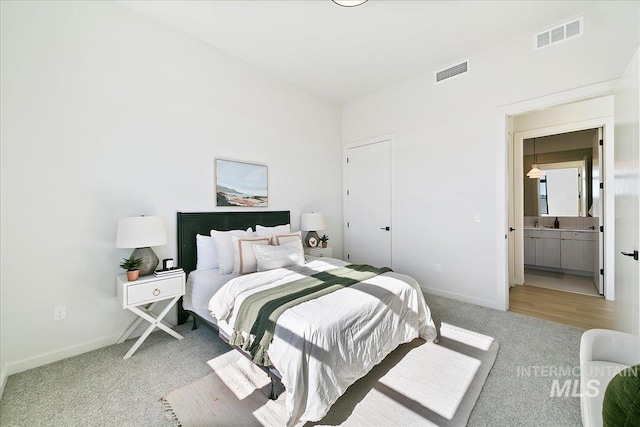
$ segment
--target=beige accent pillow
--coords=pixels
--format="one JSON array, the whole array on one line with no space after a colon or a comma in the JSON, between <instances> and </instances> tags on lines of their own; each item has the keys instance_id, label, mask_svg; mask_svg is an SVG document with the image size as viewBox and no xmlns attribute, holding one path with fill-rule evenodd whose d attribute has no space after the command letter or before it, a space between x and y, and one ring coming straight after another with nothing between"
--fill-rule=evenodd
<instances>
[{"instance_id":1,"label":"beige accent pillow","mask_svg":"<svg viewBox=\"0 0 640 427\"><path fill-rule=\"evenodd\" d=\"M269 245L270 241L269 237L255 238L240 238L232 235L234 264L233 269L233 273L244 274L251 273L257 271L257 262L253 247L255 245Z\"/></svg>"},{"instance_id":2,"label":"beige accent pillow","mask_svg":"<svg viewBox=\"0 0 640 427\"><path fill-rule=\"evenodd\" d=\"M277 246L292 242L298 241L302 241L301 235L301 231L289 234L277 234L272 236L272 245Z\"/></svg>"}]
</instances>

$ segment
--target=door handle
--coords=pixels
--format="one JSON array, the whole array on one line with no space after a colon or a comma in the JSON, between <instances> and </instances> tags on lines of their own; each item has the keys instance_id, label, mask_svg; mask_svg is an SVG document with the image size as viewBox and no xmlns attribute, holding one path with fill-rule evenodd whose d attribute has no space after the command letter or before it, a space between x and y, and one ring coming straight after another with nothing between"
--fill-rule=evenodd
<instances>
[{"instance_id":1,"label":"door handle","mask_svg":"<svg viewBox=\"0 0 640 427\"><path fill-rule=\"evenodd\" d=\"M515 228L511 227L509 227L509 231L511 232L515 231Z\"/></svg>"},{"instance_id":2,"label":"door handle","mask_svg":"<svg viewBox=\"0 0 640 427\"><path fill-rule=\"evenodd\" d=\"M620 253L626 256L633 257L635 261L639 259L639 254L638 250L634 250L632 253L622 252Z\"/></svg>"},{"instance_id":3,"label":"door handle","mask_svg":"<svg viewBox=\"0 0 640 427\"><path fill-rule=\"evenodd\" d=\"M388 226L386 227L382 227L379 229L383 230L390 231L390 227Z\"/></svg>"}]
</instances>

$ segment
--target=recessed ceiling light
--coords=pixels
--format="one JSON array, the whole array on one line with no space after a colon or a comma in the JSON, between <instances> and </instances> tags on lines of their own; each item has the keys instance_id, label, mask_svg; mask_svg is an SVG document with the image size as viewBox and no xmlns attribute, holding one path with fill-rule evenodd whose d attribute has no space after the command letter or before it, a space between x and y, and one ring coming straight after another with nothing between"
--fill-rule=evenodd
<instances>
[{"instance_id":1,"label":"recessed ceiling light","mask_svg":"<svg viewBox=\"0 0 640 427\"><path fill-rule=\"evenodd\" d=\"M358 6L365 3L368 0L331 0L335 3L341 6L346 7L351 7Z\"/></svg>"}]
</instances>

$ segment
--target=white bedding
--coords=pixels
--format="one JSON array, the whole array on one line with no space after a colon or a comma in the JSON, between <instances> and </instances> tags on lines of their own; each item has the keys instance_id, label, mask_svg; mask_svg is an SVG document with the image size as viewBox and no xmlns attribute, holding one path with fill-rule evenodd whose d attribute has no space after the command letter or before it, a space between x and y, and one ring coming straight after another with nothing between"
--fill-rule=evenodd
<instances>
[{"instance_id":1,"label":"white bedding","mask_svg":"<svg viewBox=\"0 0 640 427\"><path fill-rule=\"evenodd\" d=\"M240 275L236 274L220 274L218 268L206 270L195 270L189 273L186 284L185 294L183 298L183 308L190 311L194 312L200 316L215 323L215 319L213 319L208 308L209 302L215 293L226 283L230 280Z\"/></svg>"},{"instance_id":2,"label":"white bedding","mask_svg":"<svg viewBox=\"0 0 640 427\"><path fill-rule=\"evenodd\" d=\"M286 310L278 320L273 341L269 348L269 356L274 366L280 373L287 392L286 405L290 415L288 425L320 420L350 385L363 376L400 344L411 341L418 336L426 340L435 340L437 332L419 286L413 278L398 273L388 272L314 300L308 301ZM238 277L229 281L211 298L209 309L218 322L233 325L235 310L249 294L304 277L303 272L310 274L348 264L337 259L324 258L311 261L302 266L282 268Z\"/></svg>"}]
</instances>

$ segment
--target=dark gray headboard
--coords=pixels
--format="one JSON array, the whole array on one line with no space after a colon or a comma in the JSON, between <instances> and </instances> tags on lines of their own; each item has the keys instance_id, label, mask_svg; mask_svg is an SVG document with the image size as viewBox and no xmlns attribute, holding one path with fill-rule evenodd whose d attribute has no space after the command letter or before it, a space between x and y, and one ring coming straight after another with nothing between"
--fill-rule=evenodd
<instances>
[{"instance_id":1,"label":"dark gray headboard","mask_svg":"<svg viewBox=\"0 0 640 427\"><path fill-rule=\"evenodd\" d=\"M254 211L250 212L195 212L191 213L177 212L177 219L178 264L188 273L195 270L197 261L196 234L210 235L210 230L214 229L224 231L239 229L244 230L251 226L255 230L255 225L272 226L290 224L290 211Z\"/></svg>"}]
</instances>

